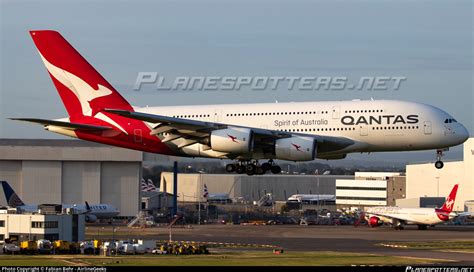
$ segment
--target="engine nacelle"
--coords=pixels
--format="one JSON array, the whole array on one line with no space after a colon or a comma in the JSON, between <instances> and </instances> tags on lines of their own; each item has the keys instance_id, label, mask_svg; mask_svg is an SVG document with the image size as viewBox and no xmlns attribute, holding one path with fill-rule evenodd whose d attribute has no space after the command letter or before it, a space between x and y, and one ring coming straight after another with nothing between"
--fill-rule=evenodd
<instances>
[{"instance_id":1,"label":"engine nacelle","mask_svg":"<svg viewBox=\"0 0 474 272\"><path fill-rule=\"evenodd\" d=\"M330 160L338 160L346 158L347 154L328 155L319 155L318 153L317 158L321 159Z\"/></svg>"},{"instance_id":2,"label":"engine nacelle","mask_svg":"<svg viewBox=\"0 0 474 272\"><path fill-rule=\"evenodd\" d=\"M222 152L240 154L251 152L253 149L253 130L246 128L233 127L229 127L226 129L216 130L212 131L210 138L210 145L212 150Z\"/></svg>"},{"instance_id":3,"label":"engine nacelle","mask_svg":"<svg viewBox=\"0 0 474 272\"><path fill-rule=\"evenodd\" d=\"M275 141L275 154L277 159L280 159L294 161L310 161L315 159L316 155L316 140L311 137L291 136L293 137L287 138L279 139Z\"/></svg>"},{"instance_id":4,"label":"engine nacelle","mask_svg":"<svg viewBox=\"0 0 474 272\"><path fill-rule=\"evenodd\" d=\"M370 217L368 222L371 227L377 227L383 225L383 222L379 217L373 216L371 217Z\"/></svg>"},{"instance_id":5,"label":"engine nacelle","mask_svg":"<svg viewBox=\"0 0 474 272\"><path fill-rule=\"evenodd\" d=\"M89 223L93 223L97 221L97 216L90 214L86 214L85 217L85 222Z\"/></svg>"}]
</instances>

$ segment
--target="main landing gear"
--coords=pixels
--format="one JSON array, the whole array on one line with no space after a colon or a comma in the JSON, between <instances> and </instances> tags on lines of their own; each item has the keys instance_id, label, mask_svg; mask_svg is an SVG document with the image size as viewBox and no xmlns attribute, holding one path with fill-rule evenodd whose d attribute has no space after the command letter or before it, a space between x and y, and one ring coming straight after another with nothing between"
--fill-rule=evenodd
<instances>
[{"instance_id":1,"label":"main landing gear","mask_svg":"<svg viewBox=\"0 0 474 272\"><path fill-rule=\"evenodd\" d=\"M252 161L241 161L234 163L225 165L226 171L230 173L235 172L238 174L246 173L248 175L263 175L270 170L274 174L279 174L281 171L281 167L277 165L271 160L265 163L261 164L256 160Z\"/></svg>"},{"instance_id":2,"label":"main landing gear","mask_svg":"<svg viewBox=\"0 0 474 272\"><path fill-rule=\"evenodd\" d=\"M441 160L441 159L444 154L443 155L443 150L437 150L437 156L436 154L437 161L435 163L435 167L438 169L442 169L444 165L444 164Z\"/></svg>"}]
</instances>

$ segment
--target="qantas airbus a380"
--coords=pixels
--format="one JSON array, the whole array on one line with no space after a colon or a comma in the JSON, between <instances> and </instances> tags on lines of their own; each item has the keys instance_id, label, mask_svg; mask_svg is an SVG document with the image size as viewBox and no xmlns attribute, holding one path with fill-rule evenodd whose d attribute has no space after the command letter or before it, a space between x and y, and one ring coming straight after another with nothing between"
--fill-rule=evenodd
<instances>
[{"instance_id":1,"label":"qantas airbus a380","mask_svg":"<svg viewBox=\"0 0 474 272\"><path fill-rule=\"evenodd\" d=\"M465 127L446 112L433 106L411 102L382 100L376 101L337 101L292 103L146 107L132 107L57 31L45 30L30 31L33 40L69 115L67 118L51 120L31 118L12 118L16 120L27 121L41 124L49 131L89 141L149 152L177 156L231 159L236 161L226 166L228 172L263 174L268 171L279 173L282 169L272 160L309 161L316 159L344 159L348 153L423 150L437 150L436 168L443 168L441 158L443 150L462 143L468 138L469 134Z\"/></svg>"}]
</instances>

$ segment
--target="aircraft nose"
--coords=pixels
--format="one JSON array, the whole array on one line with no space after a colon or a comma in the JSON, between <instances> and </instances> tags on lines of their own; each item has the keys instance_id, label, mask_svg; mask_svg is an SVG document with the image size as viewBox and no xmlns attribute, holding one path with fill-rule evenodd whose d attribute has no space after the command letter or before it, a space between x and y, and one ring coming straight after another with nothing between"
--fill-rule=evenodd
<instances>
[{"instance_id":1,"label":"aircraft nose","mask_svg":"<svg viewBox=\"0 0 474 272\"><path fill-rule=\"evenodd\" d=\"M459 124L460 126L457 132L457 134L460 139L461 142L462 140L462 143L466 141L469 137L469 132L465 126L461 124Z\"/></svg>"}]
</instances>

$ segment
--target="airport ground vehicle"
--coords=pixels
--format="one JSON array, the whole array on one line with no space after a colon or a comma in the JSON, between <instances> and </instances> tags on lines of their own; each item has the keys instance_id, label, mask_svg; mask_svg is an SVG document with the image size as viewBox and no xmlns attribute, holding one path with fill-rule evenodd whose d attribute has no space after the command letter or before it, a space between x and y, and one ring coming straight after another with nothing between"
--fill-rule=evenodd
<instances>
[{"instance_id":1,"label":"airport ground vehicle","mask_svg":"<svg viewBox=\"0 0 474 272\"><path fill-rule=\"evenodd\" d=\"M199 254L209 254L209 252L206 246L192 243L174 243L170 244L168 243L164 243L159 246L159 248L155 249L153 253L156 254L171 254L178 255Z\"/></svg>"},{"instance_id":2,"label":"airport ground vehicle","mask_svg":"<svg viewBox=\"0 0 474 272\"><path fill-rule=\"evenodd\" d=\"M40 239L36 241L37 243L37 247L40 254L51 254L52 252L52 245L51 241L44 239Z\"/></svg>"},{"instance_id":3,"label":"airport ground vehicle","mask_svg":"<svg viewBox=\"0 0 474 272\"><path fill-rule=\"evenodd\" d=\"M95 253L94 242L95 241L83 241L81 242L80 243L80 250L81 254L83 254L90 255Z\"/></svg>"},{"instance_id":4,"label":"airport ground vehicle","mask_svg":"<svg viewBox=\"0 0 474 272\"><path fill-rule=\"evenodd\" d=\"M62 240L57 240L52 243L53 249L54 254L79 254L80 252L80 247L79 243L66 241Z\"/></svg>"},{"instance_id":5,"label":"airport ground vehicle","mask_svg":"<svg viewBox=\"0 0 474 272\"><path fill-rule=\"evenodd\" d=\"M20 253L25 254L34 254L39 252L37 243L35 241L27 240L28 241L24 241L20 242Z\"/></svg>"},{"instance_id":6,"label":"airport ground vehicle","mask_svg":"<svg viewBox=\"0 0 474 272\"><path fill-rule=\"evenodd\" d=\"M19 248L21 247L14 243L5 243L3 246L3 253L6 254L19 254L21 249Z\"/></svg>"}]
</instances>

